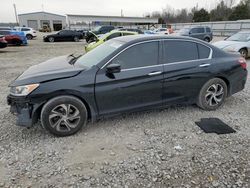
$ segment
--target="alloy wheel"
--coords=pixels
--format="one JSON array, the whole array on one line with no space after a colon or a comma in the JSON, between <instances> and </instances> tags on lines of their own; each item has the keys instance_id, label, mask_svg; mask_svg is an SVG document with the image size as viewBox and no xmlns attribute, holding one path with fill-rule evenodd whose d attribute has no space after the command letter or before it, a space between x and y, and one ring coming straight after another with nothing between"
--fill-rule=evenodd
<instances>
[{"instance_id":1,"label":"alloy wheel","mask_svg":"<svg viewBox=\"0 0 250 188\"><path fill-rule=\"evenodd\" d=\"M52 128L60 132L68 132L77 127L81 119L80 112L74 105L70 104L61 104L52 109L52 110L49 115L49 122Z\"/></svg>"},{"instance_id":2,"label":"alloy wheel","mask_svg":"<svg viewBox=\"0 0 250 188\"><path fill-rule=\"evenodd\" d=\"M224 95L224 89L222 85L220 84L214 84L210 86L207 90L205 95L205 99L206 103L210 106L215 106L221 103L223 99Z\"/></svg>"},{"instance_id":3,"label":"alloy wheel","mask_svg":"<svg viewBox=\"0 0 250 188\"><path fill-rule=\"evenodd\" d=\"M53 37L49 37L49 42L54 42L54 38Z\"/></svg>"}]
</instances>

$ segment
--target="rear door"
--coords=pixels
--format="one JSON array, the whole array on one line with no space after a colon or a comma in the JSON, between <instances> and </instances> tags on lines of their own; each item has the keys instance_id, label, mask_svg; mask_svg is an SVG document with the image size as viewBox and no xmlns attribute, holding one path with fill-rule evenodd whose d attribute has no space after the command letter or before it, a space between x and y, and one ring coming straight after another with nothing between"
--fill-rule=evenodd
<instances>
[{"instance_id":1,"label":"rear door","mask_svg":"<svg viewBox=\"0 0 250 188\"><path fill-rule=\"evenodd\" d=\"M163 58L162 62L164 63L164 75L163 94L163 98L164 104L171 103L175 103L195 101L196 97L204 83L209 79L211 75L211 70L210 72L212 62L211 57L211 49L203 44L197 43L191 41L175 40L166 40L162 42L163 46Z\"/></svg>"},{"instance_id":2,"label":"rear door","mask_svg":"<svg viewBox=\"0 0 250 188\"><path fill-rule=\"evenodd\" d=\"M110 75L107 74L105 67L98 72L96 76L96 84L95 89L96 99L99 110L99 115L105 115L109 114L122 112L130 110L142 108L146 108L154 106L162 105L162 95L163 65L159 64L159 41L152 41L134 45L122 52L109 63L114 64L121 64L121 72Z\"/></svg>"}]
</instances>

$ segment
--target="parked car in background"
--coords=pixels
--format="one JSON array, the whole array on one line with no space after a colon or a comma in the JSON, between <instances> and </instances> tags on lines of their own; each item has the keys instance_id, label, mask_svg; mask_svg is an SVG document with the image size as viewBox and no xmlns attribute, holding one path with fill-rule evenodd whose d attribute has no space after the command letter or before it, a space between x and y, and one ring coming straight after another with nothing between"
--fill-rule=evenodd
<instances>
[{"instance_id":1,"label":"parked car in background","mask_svg":"<svg viewBox=\"0 0 250 188\"><path fill-rule=\"evenodd\" d=\"M37 37L37 33L36 32L33 28L27 27L14 27L14 30L19 31L21 31L25 33L27 39L30 40L36 37Z\"/></svg>"},{"instance_id":2,"label":"parked car in background","mask_svg":"<svg viewBox=\"0 0 250 188\"><path fill-rule=\"evenodd\" d=\"M0 48L4 48L7 47L7 43L8 45L7 41L6 41L4 36L2 35L0 35Z\"/></svg>"},{"instance_id":3,"label":"parked car in background","mask_svg":"<svg viewBox=\"0 0 250 188\"><path fill-rule=\"evenodd\" d=\"M150 36L140 35L134 35L112 39L104 43L93 50L81 56L62 56L31 67L10 84L10 93L7 99L11 112L17 115L17 125L28 127L32 126L40 119L43 127L53 134L60 136L67 136L75 133L85 126L88 121L94 121L103 117L135 111L152 109L180 103L189 104L196 104L204 110L215 110L224 104L226 98L244 89L247 78L246 60L238 54L229 54L203 41L186 37L174 37L155 35Z\"/></svg>"},{"instance_id":4,"label":"parked car in background","mask_svg":"<svg viewBox=\"0 0 250 188\"><path fill-rule=\"evenodd\" d=\"M143 30L131 28L120 28L117 30L122 31L126 31L137 32L139 34L143 34L145 33L141 31Z\"/></svg>"},{"instance_id":5,"label":"parked car in background","mask_svg":"<svg viewBox=\"0 0 250 188\"><path fill-rule=\"evenodd\" d=\"M213 34L211 28L206 26L194 26L189 28L185 27L178 32L177 35L183 36L187 36L195 38L206 41L206 42L210 42L213 38Z\"/></svg>"},{"instance_id":6,"label":"parked car in background","mask_svg":"<svg viewBox=\"0 0 250 188\"><path fill-rule=\"evenodd\" d=\"M157 34L164 34L168 35L169 34L167 30L167 28L157 28L159 29L155 29L154 32Z\"/></svg>"},{"instance_id":7,"label":"parked car in background","mask_svg":"<svg viewBox=\"0 0 250 188\"><path fill-rule=\"evenodd\" d=\"M87 29L79 29L81 30L77 30L77 32L81 33L83 37L84 40L87 36L87 34L89 30Z\"/></svg>"},{"instance_id":8,"label":"parked car in background","mask_svg":"<svg viewBox=\"0 0 250 188\"><path fill-rule=\"evenodd\" d=\"M219 48L229 52L238 52L245 58L246 58L250 57L250 31L241 31L227 38L223 41L219 41L212 44Z\"/></svg>"},{"instance_id":9,"label":"parked car in background","mask_svg":"<svg viewBox=\"0 0 250 188\"><path fill-rule=\"evenodd\" d=\"M106 25L108 26L98 26L94 28L94 29L87 33L86 40L87 44L88 43L92 42L96 40L96 36L101 34L105 34L115 29L115 27L110 25Z\"/></svg>"},{"instance_id":10,"label":"parked car in background","mask_svg":"<svg viewBox=\"0 0 250 188\"><path fill-rule=\"evenodd\" d=\"M145 30L144 33L146 35L155 35L157 33L155 31L151 30Z\"/></svg>"},{"instance_id":11,"label":"parked car in background","mask_svg":"<svg viewBox=\"0 0 250 188\"><path fill-rule=\"evenodd\" d=\"M51 34L43 37L44 42L58 42L69 41L73 41L77 42L84 37L83 36L81 33L80 33L76 31L70 30L62 30L60 31L55 34Z\"/></svg>"},{"instance_id":12,"label":"parked car in background","mask_svg":"<svg viewBox=\"0 0 250 188\"><path fill-rule=\"evenodd\" d=\"M0 30L12 30L11 27L0 27Z\"/></svg>"},{"instance_id":13,"label":"parked car in background","mask_svg":"<svg viewBox=\"0 0 250 188\"><path fill-rule=\"evenodd\" d=\"M107 33L101 36L100 37L96 36L97 40L96 41L89 44L85 46L85 51L87 52L95 48L105 42L111 39L123 36L134 35L138 34L137 32L123 31L118 30L114 30L112 31Z\"/></svg>"},{"instance_id":14,"label":"parked car in background","mask_svg":"<svg viewBox=\"0 0 250 188\"><path fill-rule=\"evenodd\" d=\"M28 44L27 39L24 33L25 32L21 32L13 30L0 30L0 35L4 35L5 36L5 40L7 41L9 45L15 45L19 46L22 45L26 45Z\"/></svg>"}]
</instances>

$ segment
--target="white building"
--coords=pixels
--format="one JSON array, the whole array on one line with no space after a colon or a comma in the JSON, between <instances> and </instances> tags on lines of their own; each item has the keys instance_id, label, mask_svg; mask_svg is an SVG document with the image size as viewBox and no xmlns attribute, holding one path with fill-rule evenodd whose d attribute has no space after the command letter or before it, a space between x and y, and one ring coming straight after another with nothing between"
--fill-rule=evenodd
<instances>
[{"instance_id":1,"label":"white building","mask_svg":"<svg viewBox=\"0 0 250 188\"><path fill-rule=\"evenodd\" d=\"M62 29L66 27L66 16L56 14L45 12L35 12L31 13L21 14L18 15L19 21L19 25L22 26L30 27L35 29L38 30L44 26L49 26L52 30L57 31Z\"/></svg>"}]
</instances>

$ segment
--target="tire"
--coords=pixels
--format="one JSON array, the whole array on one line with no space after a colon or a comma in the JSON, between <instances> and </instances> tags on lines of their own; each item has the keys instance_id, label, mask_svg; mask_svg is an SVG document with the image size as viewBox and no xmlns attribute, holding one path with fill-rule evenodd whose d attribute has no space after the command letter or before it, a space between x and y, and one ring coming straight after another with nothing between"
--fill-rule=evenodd
<instances>
[{"instance_id":1,"label":"tire","mask_svg":"<svg viewBox=\"0 0 250 188\"><path fill-rule=\"evenodd\" d=\"M198 98L197 105L204 110L206 110L210 111L218 109L224 102L227 96L228 91L227 86L227 85L222 79L218 78L213 78L205 83L201 89Z\"/></svg>"},{"instance_id":2,"label":"tire","mask_svg":"<svg viewBox=\"0 0 250 188\"><path fill-rule=\"evenodd\" d=\"M54 42L54 37L49 37L48 40L50 42Z\"/></svg>"},{"instance_id":3,"label":"tire","mask_svg":"<svg viewBox=\"0 0 250 188\"><path fill-rule=\"evenodd\" d=\"M69 136L74 134L79 131L82 127L86 125L88 116L86 107L85 106L82 102L82 101L75 97L66 95L64 96L60 96L53 98L46 103L43 107L41 113L41 122L43 127L48 131L53 134L57 136Z\"/></svg>"},{"instance_id":4,"label":"tire","mask_svg":"<svg viewBox=\"0 0 250 188\"><path fill-rule=\"evenodd\" d=\"M203 40L209 43L210 42L210 38L207 37Z\"/></svg>"},{"instance_id":5,"label":"tire","mask_svg":"<svg viewBox=\"0 0 250 188\"><path fill-rule=\"evenodd\" d=\"M14 43L15 46L21 46L22 45L22 41L18 40L17 39Z\"/></svg>"},{"instance_id":6,"label":"tire","mask_svg":"<svg viewBox=\"0 0 250 188\"><path fill-rule=\"evenodd\" d=\"M76 36L72 39L76 42L79 42L79 37Z\"/></svg>"},{"instance_id":7,"label":"tire","mask_svg":"<svg viewBox=\"0 0 250 188\"><path fill-rule=\"evenodd\" d=\"M33 37L31 34L27 34L26 37L29 41L30 40L34 38Z\"/></svg>"},{"instance_id":8,"label":"tire","mask_svg":"<svg viewBox=\"0 0 250 188\"><path fill-rule=\"evenodd\" d=\"M244 57L246 60L248 56L248 51L245 49L240 49L239 51L242 57Z\"/></svg>"}]
</instances>

